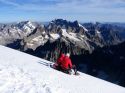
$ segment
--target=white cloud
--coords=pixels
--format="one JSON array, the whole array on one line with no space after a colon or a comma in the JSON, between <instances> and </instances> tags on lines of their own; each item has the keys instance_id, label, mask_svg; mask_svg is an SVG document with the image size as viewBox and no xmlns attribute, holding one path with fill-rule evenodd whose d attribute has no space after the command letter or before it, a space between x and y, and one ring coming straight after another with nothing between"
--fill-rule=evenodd
<instances>
[{"instance_id":1,"label":"white cloud","mask_svg":"<svg viewBox=\"0 0 125 93\"><path fill-rule=\"evenodd\" d=\"M17 0L16 4L14 1L10 0L0 0L0 2L1 2L8 5L14 6L18 9L27 10L31 10L35 11L33 10L38 11L36 10L41 11L39 10L45 11L43 10L47 11L46 10L50 11L54 10L53 11L57 10L55 11L59 10L57 11L63 10L68 11L73 9L79 11L83 9L85 11L84 9L97 9L97 11L99 7L100 8L107 9L107 6L109 9L109 7L111 8L117 6L116 8L125 8L125 0L60 0L60 1L58 0L41 0L43 1L39 0L29 0L29 3L25 3L25 0L23 4L19 4ZM53 2L58 2L54 4L54 3L50 5L49 3L50 1ZM120 6L117 4L122 4L122 6L118 7ZM36 2L35 4L32 2ZM45 1L47 2L45 3L44 1Z\"/></svg>"},{"instance_id":2,"label":"white cloud","mask_svg":"<svg viewBox=\"0 0 125 93\"><path fill-rule=\"evenodd\" d=\"M13 2L9 0L0 0L0 2L4 3L5 4L14 6L18 6L18 4Z\"/></svg>"}]
</instances>

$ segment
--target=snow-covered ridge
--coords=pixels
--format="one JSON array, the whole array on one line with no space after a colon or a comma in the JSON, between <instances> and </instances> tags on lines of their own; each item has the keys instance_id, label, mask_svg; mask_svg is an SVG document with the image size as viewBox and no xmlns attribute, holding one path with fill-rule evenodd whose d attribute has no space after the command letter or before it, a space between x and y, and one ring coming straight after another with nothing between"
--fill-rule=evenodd
<instances>
[{"instance_id":1,"label":"snow-covered ridge","mask_svg":"<svg viewBox=\"0 0 125 93\"><path fill-rule=\"evenodd\" d=\"M50 37L55 40L59 38L61 37L59 36L61 35L52 33L51 32Z\"/></svg>"},{"instance_id":2,"label":"snow-covered ridge","mask_svg":"<svg viewBox=\"0 0 125 93\"><path fill-rule=\"evenodd\" d=\"M44 37L41 35L40 35L36 37L31 40L32 41L27 42L27 44L26 44L28 48L30 48L34 50L38 47L38 46L43 45L47 42L47 37L46 36Z\"/></svg>"},{"instance_id":3,"label":"snow-covered ridge","mask_svg":"<svg viewBox=\"0 0 125 93\"><path fill-rule=\"evenodd\" d=\"M119 86L93 77L82 73L80 73L80 76L68 75L64 73L57 71L53 69L48 66L47 65L51 63L51 62L35 57L28 54L11 49L3 46L0 46L0 89L0 93L125 93L125 88Z\"/></svg>"},{"instance_id":4,"label":"snow-covered ridge","mask_svg":"<svg viewBox=\"0 0 125 93\"><path fill-rule=\"evenodd\" d=\"M79 23L80 24L78 24L80 28L81 26L84 30L84 31L88 32L88 30L83 26Z\"/></svg>"},{"instance_id":5,"label":"snow-covered ridge","mask_svg":"<svg viewBox=\"0 0 125 93\"><path fill-rule=\"evenodd\" d=\"M26 21L18 23L18 28L22 30L22 32L23 30L26 35L27 35L31 33L36 27L31 21Z\"/></svg>"},{"instance_id":6,"label":"snow-covered ridge","mask_svg":"<svg viewBox=\"0 0 125 93\"><path fill-rule=\"evenodd\" d=\"M36 27L35 23L34 23L30 21L23 21L23 22L8 24L3 24L3 26L0 26L0 35L2 39L1 40L0 44L4 45L14 42L12 41L16 41L18 39L22 39L26 36L33 32L33 31Z\"/></svg>"},{"instance_id":7,"label":"snow-covered ridge","mask_svg":"<svg viewBox=\"0 0 125 93\"><path fill-rule=\"evenodd\" d=\"M65 37L70 39L74 41L79 41L81 40L76 37L76 33L71 33L73 32L67 33L66 29L62 29L62 35Z\"/></svg>"}]
</instances>

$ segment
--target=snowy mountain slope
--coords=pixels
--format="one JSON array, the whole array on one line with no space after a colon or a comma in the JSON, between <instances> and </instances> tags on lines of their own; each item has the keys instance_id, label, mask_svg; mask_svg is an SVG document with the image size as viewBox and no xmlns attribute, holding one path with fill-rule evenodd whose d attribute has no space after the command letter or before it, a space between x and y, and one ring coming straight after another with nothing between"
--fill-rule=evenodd
<instances>
[{"instance_id":1,"label":"snowy mountain slope","mask_svg":"<svg viewBox=\"0 0 125 93\"><path fill-rule=\"evenodd\" d=\"M3 46L0 46L0 89L0 93L125 93L125 88L119 86L93 77L82 73L79 74L81 74L80 76L68 75L64 73L57 71L47 66L50 62L33 56L17 51Z\"/></svg>"},{"instance_id":2,"label":"snowy mountain slope","mask_svg":"<svg viewBox=\"0 0 125 93\"><path fill-rule=\"evenodd\" d=\"M74 36L77 34L73 33L74 35L73 37L72 34L67 33L66 29L62 29L62 34L63 36L75 41L81 41L79 39Z\"/></svg>"},{"instance_id":3,"label":"snowy mountain slope","mask_svg":"<svg viewBox=\"0 0 125 93\"><path fill-rule=\"evenodd\" d=\"M79 23L80 24L78 24L80 28L81 26L84 30L84 31L88 32L88 30L83 26Z\"/></svg>"},{"instance_id":4,"label":"snowy mountain slope","mask_svg":"<svg viewBox=\"0 0 125 93\"><path fill-rule=\"evenodd\" d=\"M20 22L17 24L15 25L19 28L18 29L22 30L25 34L26 35L30 34L36 27L34 23L33 25L33 22L29 21L22 21L24 22Z\"/></svg>"},{"instance_id":5,"label":"snowy mountain slope","mask_svg":"<svg viewBox=\"0 0 125 93\"><path fill-rule=\"evenodd\" d=\"M29 21L24 21L22 22L16 23L6 24L0 25L0 43L1 45L5 45L6 46L8 44L10 44L20 39L24 39L24 37L26 37L33 32L33 30L38 26L34 23Z\"/></svg>"}]
</instances>

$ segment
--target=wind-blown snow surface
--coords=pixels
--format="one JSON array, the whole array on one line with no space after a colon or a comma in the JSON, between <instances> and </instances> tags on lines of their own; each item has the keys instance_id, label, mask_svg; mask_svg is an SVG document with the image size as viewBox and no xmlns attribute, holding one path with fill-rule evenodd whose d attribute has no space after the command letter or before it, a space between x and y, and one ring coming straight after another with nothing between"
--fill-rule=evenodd
<instances>
[{"instance_id":1,"label":"wind-blown snow surface","mask_svg":"<svg viewBox=\"0 0 125 93\"><path fill-rule=\"evenodd\" d=\"M64 73L57 71L47 66L50 62L33 56L17 51L3 46L0 46L0 93L125 93L125 88L119 86L105 81L101 80L85 74L81 73L80 72L81 75L80 76L68 75Z\"/></svg>"}]
</instances>

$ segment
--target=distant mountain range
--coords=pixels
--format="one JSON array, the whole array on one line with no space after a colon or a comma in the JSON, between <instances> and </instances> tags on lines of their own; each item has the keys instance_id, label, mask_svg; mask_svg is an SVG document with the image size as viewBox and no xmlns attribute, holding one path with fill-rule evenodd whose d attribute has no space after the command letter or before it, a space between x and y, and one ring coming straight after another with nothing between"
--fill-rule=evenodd
<instances>
[{"instance_id":1,"label":"distant mountain range","mask_svg":"<svg viewBox=\"0 0 125 93\"><path fill-rule=\"evenodd\" d=\"M81 24L77 21L75 21L73 22L61 19L56 19L54 20L45 24L37 23L38 22L25 21L17 23L7 24L0 24L0 44L3 45L20 50L35 55L46 58L51 61L57 58L57 57L53 59L52 54L53 56L55 55L57 56L60 51L67 52L69 52L74 55L84 54L86 50L87 51L90 53L97 48L106 46L115 45L120 43L123 42L125 37L123 35L125 29L123 26L119 26L118 23L114 25L112 22L112 24L106 23L85 23ZM56 54L52 52L54 51L58 51L58 53ZM48 48L49 46L53 46L53 49ZM48 55L52 55L50 56L48 58ZM36 52L38 51L39 49L39 52ZM46 50L45 48L46 45ZM41 51L42 49L42 52L40 52Z\"/></svg>"}]
</instances>

